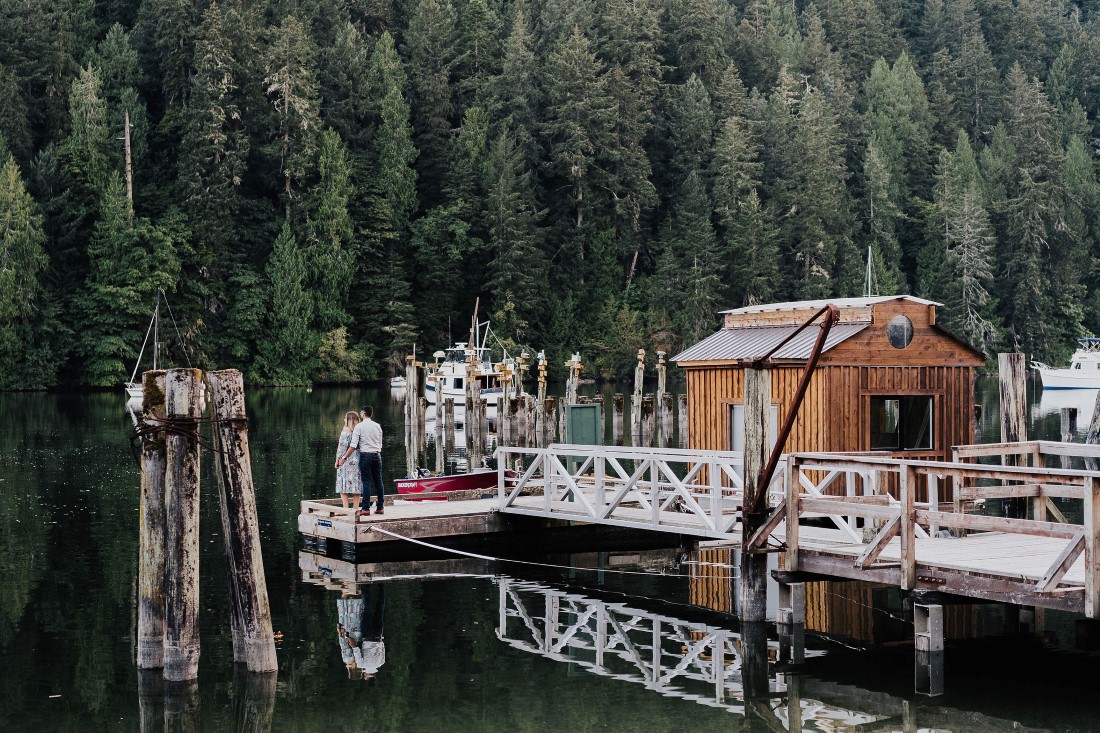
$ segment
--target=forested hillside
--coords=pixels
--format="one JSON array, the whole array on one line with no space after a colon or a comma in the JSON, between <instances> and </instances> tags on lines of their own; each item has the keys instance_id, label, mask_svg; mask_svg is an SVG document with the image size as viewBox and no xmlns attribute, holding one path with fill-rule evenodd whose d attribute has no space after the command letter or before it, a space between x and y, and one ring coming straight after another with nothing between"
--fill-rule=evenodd
<instances>
[{"instance_id":1,"label":"forested hillside","mask_svg":"<svg viewBox=\"0 0 1100 733\"><path fill-rule=\"evenodd\" d=\"M476 296L502 339L560 356L577 349L602 376L628 368L637 347L676 349L717 327L716 311L750 302L857 295L871 249L880 293L907 292L945 302L940 321L987 352L1017 348L1041 358L1063 358L1078 335L1100 332L1100 209L1096 125L1100 102L1100 0L1030 0L188 0L2 0L0 19L0 388L120 384L138 352L158 287L163 288L195 364L240 367L253 381L280 384L379 378L414 347L427 354L466 331ZM128 191L123 138L129 116L133 195Z\"/></svg>"}]
</instances>

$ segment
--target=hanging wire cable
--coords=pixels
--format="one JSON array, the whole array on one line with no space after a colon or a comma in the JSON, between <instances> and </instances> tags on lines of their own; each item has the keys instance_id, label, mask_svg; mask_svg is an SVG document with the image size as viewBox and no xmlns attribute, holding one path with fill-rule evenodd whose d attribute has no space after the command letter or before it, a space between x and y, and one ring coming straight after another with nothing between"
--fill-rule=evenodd
<instances>
[{"instance_id":1,"label":"hanging wire cable","mask_svg":"<svg viewBox=\"0 0 1100 733\"><path fill-rule=\"evenodd\" d=\"M165 295L162 290L158 287L158 295L163 301L170 315L177 338L182 348L187 362L188 368L192 367L189 356L189 348L183 339L179 331L174 315Z\"/></svg>"}]
</instances>

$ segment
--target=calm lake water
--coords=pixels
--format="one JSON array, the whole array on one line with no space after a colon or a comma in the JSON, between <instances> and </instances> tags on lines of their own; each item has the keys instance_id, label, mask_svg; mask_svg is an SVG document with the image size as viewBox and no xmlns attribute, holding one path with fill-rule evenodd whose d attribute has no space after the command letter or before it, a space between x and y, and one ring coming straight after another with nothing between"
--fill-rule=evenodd
<instances>
[{"instance_id":1,"label":"calm lake water","mask_svg":"<svg viewBox=\"0 0 1100 733\"><path fill-rule=\"evenodd\" d=\"M1004 608L993 604L952 611L943 697L916 696L911 635L896 592L838 583L825 587L812 608L833 639L810 634L810 657L797 674L774 674L770 703L745 706L732 682L721 693L702 673L727 644L732 659L737 622L728 612L732 558L713 551L684 556L674 550L608 552L540 558L551 567L479 562L451 564L466 576L373 583L384 590L385 661L372 681L350 680L337 643L338 592L300 580L298 501L332 494L333 458L343 411L371 402L385 431L384 474L387 484L404 471L401 406L386 389L252 390L248 396L252 456L266 571L275 629L282 633L278 679L256 679L233 669L217 501L211 480L203 485L202 660L197 687L164 692L156 675L139 679L133 661L138 467L129 445L131 426L120 394L0 394L0 723L4 730L417 731L563 731L782 730L791 716L801 717L804 730L1038 730L1083 731L1100 729L1100 706L1092 689L1100 653L1074 651L1074 618L1050 612L1025 620L1036 633L1003 636ZM557 645L586 613L617 625L635 646L602 658L607 674L594 673L595 652L580 642ZM1032 436L1056 437L1060 404L1030 396ZM987 439L997 438L996 383L985 380L979 390ZM656 681L644 678L655 632L659 637L663 670ZM1091 415L1092 393L1077 406Z\"/></svg>"}]
</instances>

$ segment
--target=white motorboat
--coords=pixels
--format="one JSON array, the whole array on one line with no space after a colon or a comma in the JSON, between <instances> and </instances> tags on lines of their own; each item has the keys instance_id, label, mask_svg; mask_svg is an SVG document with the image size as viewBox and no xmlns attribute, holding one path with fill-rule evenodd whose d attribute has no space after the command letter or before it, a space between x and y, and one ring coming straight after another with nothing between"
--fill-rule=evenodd
<instances>
[{"instance_id":1,"label":"white motorboat","mask_svg":"<svg viewBox=\"0 0 1100 733\"><path fill-rule=\"evenodd\" d=\"M434 405L441 404L448 399L453 399L456 407L464 408L466 403L466 380L471 366L485 381L480 394L490 409L496 408L503 393L503 375L500 365L493 364L488 357L489 351L488 347L471 347L465 342L458 342L448 350L435 352L436 363L427 374L425 388L425 397L428 404Z\"/></svg>"},{"instance_id":2,"label":"white motorboat","mask_svg":"<svg viewBox=\"0 0 1100 733\"><path fill-rule=\"evenodd\" d=\"M1031 365L1039 372L1044 390L1061 389L1100 389L1100 338L1078 338L1079 348L1074 352L1069 368L1055 368L1038 361L1032 361Z\"/></svg>"}]
</instances>

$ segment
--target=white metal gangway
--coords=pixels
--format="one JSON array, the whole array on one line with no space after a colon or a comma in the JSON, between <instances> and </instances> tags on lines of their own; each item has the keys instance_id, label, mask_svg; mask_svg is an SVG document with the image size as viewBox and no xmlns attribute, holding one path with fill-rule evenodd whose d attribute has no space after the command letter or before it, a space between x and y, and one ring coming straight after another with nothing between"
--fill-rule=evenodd
<instances>
[{"instance_id":1,"label":"white metal gangway","mask_svg":"<svg viewBox=\"0 0 1100 733\"><path fill-rule=\"evenodd\" d=\"M498 467L498 510L503 512L685 534L713 540L741 541L741 508L744 492L742 452L661 448L555 444L545 448L498 447L496 454ZM811 497L820 497L840 484L844 496L879 494L880 490L874 465L843 473L834 472L814 482L805 473L798 476L800 491ZM768 488L768 507L778 506L783 500L788 458L783 455ZM826 515L844 536L855 543L863 540L855 522L839 514ZM515 480L505 472L518 467L520 476Z\"/></svg>"}]
</instances>

